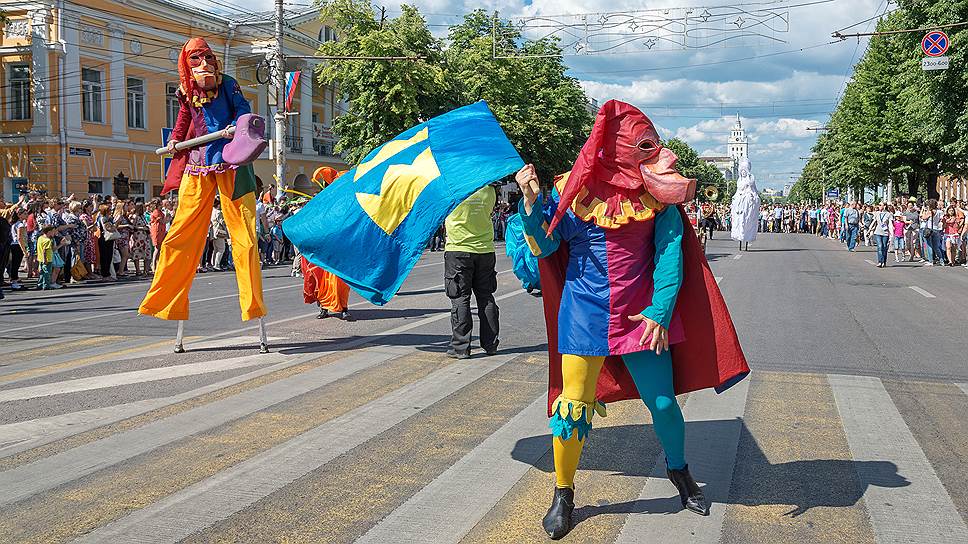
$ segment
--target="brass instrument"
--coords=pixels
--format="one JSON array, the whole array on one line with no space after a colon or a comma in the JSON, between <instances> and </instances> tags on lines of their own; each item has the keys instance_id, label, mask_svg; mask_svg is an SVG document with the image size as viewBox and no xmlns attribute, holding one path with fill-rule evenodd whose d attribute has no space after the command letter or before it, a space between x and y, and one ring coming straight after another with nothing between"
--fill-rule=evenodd
<instances>
[{"instance_id":1,"label":"brass instrument","mask_svg":"<svg viewBox=\"0 0 968 544\"><path fill-rule=\"evenodd\" d=\"M719 189L714 185L708 185L703 189L703 194L707 200L714 202L719 199Z\"/></svg>"}]
</instances>

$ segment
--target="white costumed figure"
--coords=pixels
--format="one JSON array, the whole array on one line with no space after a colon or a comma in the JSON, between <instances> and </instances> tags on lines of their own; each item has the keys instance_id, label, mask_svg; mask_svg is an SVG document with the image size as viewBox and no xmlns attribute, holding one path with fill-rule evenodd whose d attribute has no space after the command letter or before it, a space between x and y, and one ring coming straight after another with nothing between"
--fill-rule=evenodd
<instances>
[{"instance_id":1,"label":"white costumed figure","mask_svg":"<svg viewBox=\"0 0 968 544\"><path fill-rule=\"evenodd\" d=\"M757 231L761 203L751 170L750 161L746 158L741 158L739 164L739 176L737 180L737 189L732 199L731 208L731 239L741 242L741 250L743 241L747 243L755 240Z\"/></svg>"}]
</instances>

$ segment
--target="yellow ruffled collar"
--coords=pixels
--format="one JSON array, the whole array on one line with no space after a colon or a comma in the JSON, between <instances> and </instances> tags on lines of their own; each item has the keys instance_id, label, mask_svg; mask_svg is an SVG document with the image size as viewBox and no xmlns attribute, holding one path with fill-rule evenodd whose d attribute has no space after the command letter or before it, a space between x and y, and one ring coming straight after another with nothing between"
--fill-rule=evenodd
<instances>
[{"instance_id":1,"label":"yellow ruffled collar","mask_svg":"<svg viewBox=\"0 0 968 544\"><path fill-rule=\"evenodd\" d=\"M582 187L571 205L571 209L576 216L583 221L592 221L597 225L603 228L614 229L633 221L644 221L651 220L665 207L646 191L642 192L637 201L624 197L611 205L607 202L590 195L587 187ZM571 172L567 172L555 177L555 187L561 194Z\"/></svg>"}]
</instances>

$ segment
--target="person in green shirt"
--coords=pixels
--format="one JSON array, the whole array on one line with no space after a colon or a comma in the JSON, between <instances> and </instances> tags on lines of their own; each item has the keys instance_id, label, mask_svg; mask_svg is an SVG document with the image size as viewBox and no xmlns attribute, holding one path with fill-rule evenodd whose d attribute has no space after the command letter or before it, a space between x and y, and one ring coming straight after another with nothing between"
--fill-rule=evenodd
<instances>
[{"instance_id":1,"label":"person in green shirt","mask_svg":"<svg viewBox=\"0 0 968 544\"><path fill-rule=\"evenodd\" d=\"M473 323L470 304L472 292L476 299L480 324L480 346L489 356L495 353L499 343L499 310L493 295L498 288L495 268L494 231L491 215L496 201L496 190L490 184L477 191L460 204L447 218L445 222L447 237L444 256L445 272L445 290L452 303L451 319L452 329L452 339L447 354L454 358L465 359L470 357Z\"/></svg>"},{"instance_id":2,"label":"person in green shirt","mask_svg":"<svg viewBox=\"0 0 968 544\"><path fill-rule=\"evenodd\" d=\"M62 286L51 281L54 258L54 252L61 247L65 243L57 244L54 239L56 228L52 225L48 225L42 228L42 233L37 240L37 259L40 266L40 271L38 285L38 289L42 290L53 289L58 289Z\"/></svg>"}]
</instances>

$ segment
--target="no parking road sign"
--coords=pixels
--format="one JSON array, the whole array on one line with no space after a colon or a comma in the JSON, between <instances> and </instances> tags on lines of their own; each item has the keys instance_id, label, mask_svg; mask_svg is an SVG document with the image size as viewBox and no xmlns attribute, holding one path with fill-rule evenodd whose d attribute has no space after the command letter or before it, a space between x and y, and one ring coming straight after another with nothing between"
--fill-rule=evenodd
<instances>
[{"instance_id":1,"label":"no parking road sign","mask_svg":"<svg viewBox=\"0 0 968 544\"><path fill-rule=\"evenodd\" d=\"M943 55L948 51L950 43L948 35L942 31L931 31L924 36L921 43L922 49L925 54L930 57L939 57Z\"/></svg>"}]
</instances>

